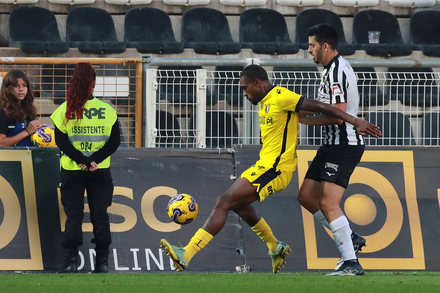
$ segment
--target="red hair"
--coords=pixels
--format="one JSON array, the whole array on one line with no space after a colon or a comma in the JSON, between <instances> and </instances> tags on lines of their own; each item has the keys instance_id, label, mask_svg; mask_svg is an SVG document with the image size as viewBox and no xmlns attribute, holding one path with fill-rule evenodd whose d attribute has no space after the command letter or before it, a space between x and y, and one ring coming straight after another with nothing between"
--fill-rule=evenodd
<instances>
[{"instance_id":1,"label":"red hair","mask_svg":"<svg viewBox=\"0 0 440 293\"><path fill-rule=\"evenodd\" d=\"M72 78L71 78L66 100L67 100L66 115L66 123L71 119L73 114L75 114L77 119L81 119L84 111L84 107L87 100L91 98L94 88L94 82L96 78L96 74L95 71L90 63L81 62L76 65Z\"/></svg>"}]
</instances>

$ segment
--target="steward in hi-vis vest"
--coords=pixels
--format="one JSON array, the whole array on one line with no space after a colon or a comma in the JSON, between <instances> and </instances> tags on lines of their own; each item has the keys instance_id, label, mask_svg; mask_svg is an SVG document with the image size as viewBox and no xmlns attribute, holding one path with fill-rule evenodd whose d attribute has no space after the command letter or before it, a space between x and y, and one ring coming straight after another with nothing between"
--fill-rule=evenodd
<instances>
[{"instance_id":1,"label":"steward in hi-vis vest","mask_svg":"<svg viewBox=\"0 0 440 293\"><path fill-rule=\"evenodd\" d=\"M65 228L61 245L65 252L63 265L58 273L77 273L79 247L83 244L82 223L84 216L84 196L87 195L87 199L90 210L90 220L93 226L93 238L91 242L95 244L96 258L93 273L108 273L108 263L109 247L112 242L111 235L109 217L107 210L112 203L114 185L110 167L110 157L118 148L120 144L120 130L116 111L109 105L93 96L93 91L96 84L96 75L95 71L90 63L78 63L71 78L66 100L50 117L55 129L55 138L57 145L61 152L60 185L61 201L66 215Z\"/></svg>"}]
</instances>

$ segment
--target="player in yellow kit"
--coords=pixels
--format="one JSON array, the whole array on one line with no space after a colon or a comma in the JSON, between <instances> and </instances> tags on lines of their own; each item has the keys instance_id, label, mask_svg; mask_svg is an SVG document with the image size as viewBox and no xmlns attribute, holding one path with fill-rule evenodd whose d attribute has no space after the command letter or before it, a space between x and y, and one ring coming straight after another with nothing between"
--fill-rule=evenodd
<instances>
[{"instance_id":1,"label":"player in yellow kit","mask_svg":"<svg viewBox=\"0 0 440 293\"><path fill-rule=\"evenodd\" d=\"M260 65L248 65L241 73L240 84L248 100L253 104L259 106L259 116L262 144L259 160L239 177L227 191L217 198L215 206L202 228L197 231L186 247L177 247L172 245L165 239L161 239L161 247L171 258L176 269L180 271L184 270L194 255L208 244L211 240L224 227L228 213L231 209L245 221L258 236L267 244L272 262L273 273L279 272L286 260L285 260L291 249L286 243L277 240L273 234L271 229L252 204L256 201L262 201L271 194L283 190L289 183L296 168L297 158L296 154L298 129L298 114L299 110L318 112L347 121L353 124L361 135L370 135L377 137L380 133L379 129L374 125L364 120L360 120L333 106L325 104L313 99L308 99L285 88L272 85L269 81L267 73Z\"/></svg>"}]
</instances>

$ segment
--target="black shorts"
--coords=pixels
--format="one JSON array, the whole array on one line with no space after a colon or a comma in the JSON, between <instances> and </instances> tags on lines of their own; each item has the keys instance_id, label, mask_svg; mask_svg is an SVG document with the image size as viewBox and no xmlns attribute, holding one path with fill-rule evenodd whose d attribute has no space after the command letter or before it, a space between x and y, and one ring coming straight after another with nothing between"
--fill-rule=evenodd
<instances>
[{"instance_id":1,"label":"black shorts","mask_svg":"<svg viewBox=\"0 0 440 293\"><path fill-rule=\"evenodd\" d=\"M319 148L315 157L310 165L305 177L319 182L324 181L332 182L341 186L347 189L350 177L358 163L359 163L365 149L365 145L358 145L354 146L348 145L324 145Z\"/></svg>"}]
</instances>

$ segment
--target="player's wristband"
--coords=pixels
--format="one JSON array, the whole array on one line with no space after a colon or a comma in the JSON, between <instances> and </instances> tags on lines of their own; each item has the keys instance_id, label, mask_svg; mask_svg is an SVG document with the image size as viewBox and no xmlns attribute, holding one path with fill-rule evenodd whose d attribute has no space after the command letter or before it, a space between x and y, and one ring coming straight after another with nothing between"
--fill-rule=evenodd
<instances>
[{"instance_id":1,"label":"player's wristband","mask_svg":"<svg viewBox=\"0 0 440 293\"><path fill-rule=\"evenodd\" d=\"M31 136L30 132L25 128L24 130L28 133L29 137Z\"/></svg>"}]
</instances>

